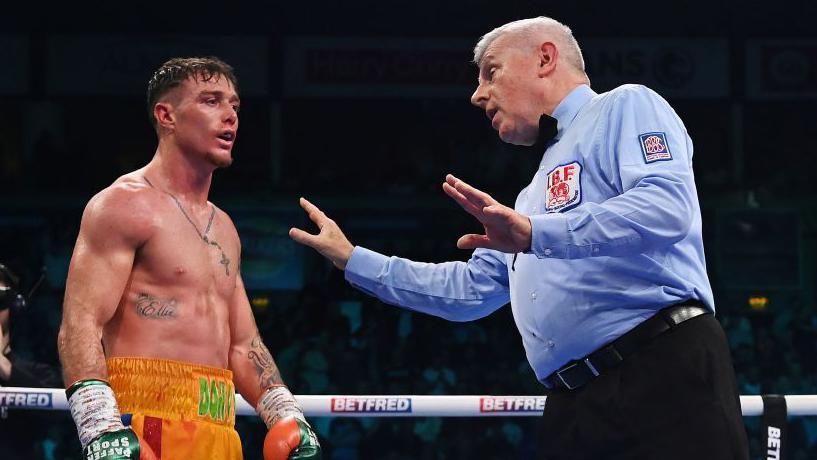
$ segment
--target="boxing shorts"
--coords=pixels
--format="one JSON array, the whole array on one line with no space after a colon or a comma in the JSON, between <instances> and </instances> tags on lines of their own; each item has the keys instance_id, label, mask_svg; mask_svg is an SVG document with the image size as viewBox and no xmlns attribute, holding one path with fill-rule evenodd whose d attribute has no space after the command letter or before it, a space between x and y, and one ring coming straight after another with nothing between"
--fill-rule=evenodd
<instances>
[{"instance_id":1,"label":"boxing shorts","mask_svg":"<svg viewBox=\"0 0 817 460\"><path fill-rule=\"evenodd\" d=\"M210 459L217 460L243 460L240 438L234 428L235 420L235 392L231 371L202 365L154 358L116 357L107 360L110 385L115 393L125 426L129 425L153 451L159 459L166 460Z\"/></svg>"}]
</instances>

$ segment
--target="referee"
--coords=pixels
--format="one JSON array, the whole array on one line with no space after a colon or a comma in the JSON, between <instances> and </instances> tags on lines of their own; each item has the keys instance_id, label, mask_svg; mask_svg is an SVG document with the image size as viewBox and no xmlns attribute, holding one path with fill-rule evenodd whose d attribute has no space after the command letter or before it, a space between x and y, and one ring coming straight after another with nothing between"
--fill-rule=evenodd
<instances>
[{"instance_id":1,"label":"referee","mask_svg":"<svg viewBox=\"0 0 817 460\"><path fill-rule=\"evenodd\" d=\"M549 397L542 417L540 459L747 460L748 447L730 355L723 331L713 314L715 305L705 266L700 209L692 170L693 144L680 118L664 99L645 86L625 85L601 94L591 89L580 49L568 27L546 16L512 22L485 34L474 49L474 61L479 67L479 84L470 101L485 112L503 142L537 146L543 157L528 186L520 192L512 209L449 174L443 190L484 226L484 234L462 236L457 245L474 251L468 262L419 263L353 246L334 222L305 199L300 203L321 231L317 236L292 228L290 237L319 251L341 269L351 284L383 301L455 321L480 319L509 302L529 361Z\"/></svg>"}]
</instances>

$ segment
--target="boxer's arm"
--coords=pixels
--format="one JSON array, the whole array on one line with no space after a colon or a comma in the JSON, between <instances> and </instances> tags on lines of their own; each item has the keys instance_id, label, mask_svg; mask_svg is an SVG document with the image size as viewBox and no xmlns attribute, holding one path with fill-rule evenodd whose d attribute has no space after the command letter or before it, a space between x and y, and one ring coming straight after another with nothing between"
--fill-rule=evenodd
<instances>
[{"instance_id":1,"label":"boxer's arm","mask_svg":"<svg viewBox=\"0 0 817 460\"><path fill-rule=\"evenodd\" d=\"M6 386L10 386L9 381L11 376L12 370L12 364L10 360L6 355L0 354L0 385Z\"/></svg>"},{"instance_id":2,"label":"boxer's arm","mask_svg":"<svg viewBox=\"0 0 817 460\"><path fill-rule=\"evenodd\" d=\"M12 364L7 356L10 351L9 322L9 309L0 310L0 384L6 383L10 377L12 369Z\"/></svg>"},{"instance_id":3,"label":"boxer's arm","mask_svg":"<svg viewBox=\"0 0 817 460\"><path fill-rule=\"evenodd\" d=\"M62 319L58 340L59 357L63 368L64 384L69 385L83 379L107 379L107 372L101 339L103 328L115 313L130 275L137 248L147 240L151 228L149 215L136 187L120 184L108 188L91 199L84 211L78 237L74 249L67 276Z\"/></svg>"},{"instance_id":4,"label":"boxer's arm","mask_svg":"<svg viewBox=\"0 0 817 460\"><path fill-rule=\"evenodd\" d=\"M268 388L284 384L276 364L271 354L265 345L257 327L240 273L237 274L236 286L230 308L231 346L229 356L229 366L233 373L234 382L238 391L248 403L255 407L262 393Z\"/></svg>"},{"instance_id":5,"label":"boxer's arm","mask_svg":"<svg viewBox=\"0 0 817 460\"><path fill-rule=\"evenodd\" d=\"M229 364L236 387L248 403L255 407L268 429L264 444L264 460L317 460L321 458L321 449L316 435L306 420L300 407L292 394L284 384L279 371L257 328L239 270L237 277L235 292L231 307L231 347L229 355Z\"/></svg>"},{"instance_id":6,"label":"boxer's arm","mask_svg":"<svg viewBox=\"0 0 817 460\"><path fill-rule=\"evenodd\" d=\"M126 184L116 184L97 195L86 205L68 273L62 320L58 340L59 351L70 411L77 427L80 442L87 457L99 453L111 459L151 458L149 448L142 448L137 435L123 425L114 394L107 382L107 371L101 339L104 327L115 313L130 275L136 251L149 237L152 227L153 208L139 195L140 187Z\"/></svg>"}]
</instances>

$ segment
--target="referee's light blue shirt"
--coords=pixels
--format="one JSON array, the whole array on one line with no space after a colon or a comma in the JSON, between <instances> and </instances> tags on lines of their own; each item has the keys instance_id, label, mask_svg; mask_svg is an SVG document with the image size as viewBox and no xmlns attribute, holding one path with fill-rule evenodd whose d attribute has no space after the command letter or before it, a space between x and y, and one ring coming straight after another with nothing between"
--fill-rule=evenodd
<instances>
[{"instance_id":1,"label":"referee's light blue shirt","mask_svg":"<svg viewBox=\"0 0 817 460\"><path fill-rule=\"evenodd\" d=\"M384 255L356 246L346 268L345 277L354 286L388 303L456 321L476 320L491 313L509 301L531 366L540 381L568 362L588 354L625 333L663 307L688 299L699 299L714 310L713 298L705 267L700 211L692 168L693 145L681 120L662 97L642 85L626 85L599 95L584 85L575 88L557 107L552 115L558 122L558 136L550 143L530 184L517 197L514 209L532 219L532 252L517 256L486 249L475 250L469 262L421 263Z\"/></svg>"}]
</instances>

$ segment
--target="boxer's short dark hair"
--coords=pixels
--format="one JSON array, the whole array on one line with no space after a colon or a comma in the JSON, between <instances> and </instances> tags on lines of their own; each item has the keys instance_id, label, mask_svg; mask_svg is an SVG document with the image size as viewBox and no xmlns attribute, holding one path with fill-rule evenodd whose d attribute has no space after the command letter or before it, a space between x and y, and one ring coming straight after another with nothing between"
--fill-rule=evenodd
<instances>
[{"instance_id":1,"label":"boxer's short dark hair","mask_svg":"<svg viewBox=\"0 0 817 460\"><path fill-rule=\"evenodd\" d=\"M147 108L151 124L156 129L157 123L153 113L155 105L163 96L189 78L201 81L217 80L222 77L227 78L238 94L238 88L237 79L231 66L216 57L190 57L188 58L173 58L165 62L155 71L148 84L147 93Z\"/></svg>"}]
</instances>

